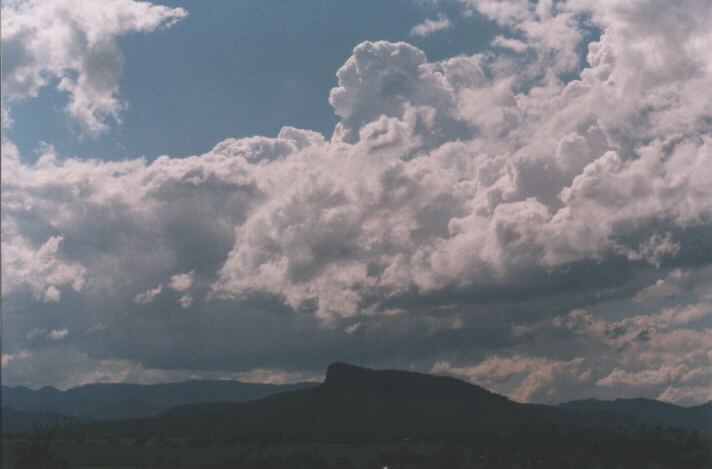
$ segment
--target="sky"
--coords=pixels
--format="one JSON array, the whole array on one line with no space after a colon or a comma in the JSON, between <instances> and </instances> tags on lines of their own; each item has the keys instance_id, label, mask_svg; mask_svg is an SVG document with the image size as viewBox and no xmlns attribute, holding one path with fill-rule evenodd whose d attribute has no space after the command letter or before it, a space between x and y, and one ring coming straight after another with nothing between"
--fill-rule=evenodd
<instances>
[{"instance_id":1,"label":"sky","mask_svg":"<svg viewBox=\"0 0 712 469\"><path fill-rule=\"evenodd\" d=\"M583 398L647 397L688 406L712 400L712 34L712 3L702 0L561 0L223 1L30 0L2 2L2 378L3 385L72 387L95 382L159 383L199 378L279 383L322 379L327 365L337 360L377 368L396 368L459 377L521 402L554 403Z\"/></svg>"}]
</instances>

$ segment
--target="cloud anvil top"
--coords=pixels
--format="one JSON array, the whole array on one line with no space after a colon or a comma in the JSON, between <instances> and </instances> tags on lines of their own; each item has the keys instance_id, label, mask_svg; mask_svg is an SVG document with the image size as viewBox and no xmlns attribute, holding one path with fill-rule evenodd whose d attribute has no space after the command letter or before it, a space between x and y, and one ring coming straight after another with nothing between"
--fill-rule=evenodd
<instances>
[{"instance_id":1,"label":"cloud anvil top","mask_svg":"<svg viewBox=\"0 0 712 469\"><path fill-rule=\"evenodd\" d=\"M70 386L101 381L154 383L186 378L237 378L275 383L319 379L326 364L338 360L456 375L522 402L559 402L585 397L649 397L682 404L699 404L712 400L712 85L712 5L696 1L619 3L581 0L530 2L474 0L412 4L422 16L399 30L356 43L336 74L336 84L324 97L338 120L328 135L287 122L275 137L226 138L201 155L112 160L63 154L37 130L20 123L25 107L54 95L57 121L73 139L121 139L131 102L123 99L121 83L123 37L143 31L148 49L163 36L180 37L206 20L187 4L176 8L126 0L97 3L56 0L3 3L2 17L3 64L2 217L3 381L9 384ZM462 30L485 24L497 32L474 53L453 52L435 60L424 52L434 43L445 48ZM34 155L12 142L36 133ZM259 76L260 65L244 60Z\"/></svg>"}]
</instances>

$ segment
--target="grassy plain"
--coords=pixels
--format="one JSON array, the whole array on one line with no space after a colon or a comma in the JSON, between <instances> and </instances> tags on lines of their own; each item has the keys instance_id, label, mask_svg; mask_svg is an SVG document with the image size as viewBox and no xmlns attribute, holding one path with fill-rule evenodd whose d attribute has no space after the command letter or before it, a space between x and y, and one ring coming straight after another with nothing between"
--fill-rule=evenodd
<instances>
[{"instance_id":1,"label":"grassy plain","mask_svg":"<svg viewBox=\"0 0 712 469\"><path fill-rule=\"evenodd\" d=\"M53 460L64 464L51 467L92 469L207 468L327 469L436 468L472 469L477 468L661 468L708 468L712 462L712 438L682 431L659 431L633 432L613 437L611 432L570 435L571 438L532 436L525 438L497 438L466 443L417 442L348 444L326 443L242 443L226 441L192 440L183 438L129 439L57 439L49 444ZM2 469L21 469L15 462L15 453L25 442L20 439L2 439Z\"/></svg>"}]
</instances>

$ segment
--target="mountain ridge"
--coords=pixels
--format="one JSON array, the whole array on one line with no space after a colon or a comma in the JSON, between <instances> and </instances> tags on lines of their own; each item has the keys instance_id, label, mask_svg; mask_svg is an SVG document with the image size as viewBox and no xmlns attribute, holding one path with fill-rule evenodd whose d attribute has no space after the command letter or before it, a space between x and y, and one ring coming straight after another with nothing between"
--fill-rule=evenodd
<instances>
[{"instance_id":1,"label":"mountain ridge","mask_svg":"<svg viewBox=\"0 0 712 469\"><path fill-rule=\"evenodd\" d=\"M337 362L328 366L324 382L278 387L258 387L253 389L276 391L255 399L238 401L234 395L222 399L187 402L165 408L151 416L142 415L138 418L88 423L74 426L79 435L149 437L156 434L195 437L212 433L236 440L305 441L393 441L404 439L458 439L475 437L489 432L534 431L549 426L599 428L675 427L712 434L712 403L687 408L648 399L618 399L614 401L580 400L554 405L519 403L474 384L449 376L438 376L402 370L378 370ZM103 388L101 384L82 387L83 391L101 389L141 389L142 384ZM203 386L210 382L193 381L190 386ZM128 396L124 394L120 405L125 410ZM145 399L133 403L137 407L146 403ZM160 389L169 385L152 385Z\"/></svg>"},{"instance_id":2,"label":"mountain ridge","mask_svg":"<svg viewBox=\"0 0 712 469\"><path fill-rule=\"evenodd\" d=\"M301 441L326 442L378 442L412 440L444 441L465 440L495 434L533 434L551 427L605 428L609 429L622 428L634 430L646 423L633 413L604 409L571 408L519 403L475 385L452 377L431 375L399 370L375 370L342 363L333 363L327 370L325 381L317 386L274 394L257 400L238 403L220 403L186 404L171 408L154 417L112 422L102 422L75 426L75 434L102 437L150 437L154 435L180 436L199 439L209 435L217 435L226 440L289 442ZM704 422L700 431L712 434L712 428ZM687 429L697 429L694 422Z\"/></svg>"},{"instance_id":3,"label":"mountain ridge","mask_svg":"<svg viewBox=\"0 0 712 469\"><path fill-rule=\"evenodd\" d=\"M566 402L556 405L560 408L599 411L603 410L634 415L640 424L652 427L683 427L705 433L712 433L712 401L701 404L686 407L658 400L642 398L618 398L611 400L585 399Z\"/></svg>"},{"instance_id":4,"label":"mountain ridge","mask_svg":"<svg viewBox=\"0 0 712 469\"><path fill-rule=\"evenodd\" d=\"M190 380L179 382L144 385L129 383L93 383L61 391L55 388L46 386L36 390L21 386L2 386L2 406L12 408L18 411L62 414L69 417L86 418L97 420L135 418L155 415L177 405L201 402L241 402L258 399L278 392L295 390L315 386L319 383L298 383L281 385L257 383L247 383L231 380Z\"/></svg>"}]
</instances>

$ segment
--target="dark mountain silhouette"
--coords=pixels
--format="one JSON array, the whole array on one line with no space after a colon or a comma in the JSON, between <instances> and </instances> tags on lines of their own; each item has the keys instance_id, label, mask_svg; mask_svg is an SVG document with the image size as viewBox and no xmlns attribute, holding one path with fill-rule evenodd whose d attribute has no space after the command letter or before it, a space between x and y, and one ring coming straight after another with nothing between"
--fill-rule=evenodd
<instances>
[{"instance_id":1,"label":"dark mountain silhouette","mask_svg":"<svg viewBox=\"0 0 712 469\"><path fill-rule=\"evenodd\" d=\"M137 418L156 415L168 409L182 404L208 402L243 402L262 398L280 392L308 388L316 385L316 383L304 383L281 385L246 383L235 381L218 381L194 380L185 382L153 385L121 384L91 384L63 391L50 387L33 390L22 386L10 387L2 386L2 405L19 411L62 414L68 416L95 420Z\"/></svg>"},{"instance_id":2,"label":"dark mountain silhouette","mask_svg":"<svg viewBox=\"0 0 712 469\"><path fill-rule=\"evenodd\" d=\"M393 370L378 371L340 363L329 365L325 382L316 386L276 394L260 399L242 403L214 402L179 405L153 417L81 424L70 427L68 432L75 436L152 438L158 436L181 436L201 440L337 442L367 442L417 440L446 441L463 441L484 436L501 435L534 435L558 427L638 429L642 424L678 427L707 433L710 428L703 425L712 418L711 405L686 408L648 400L617 400L613 404L602 401L581 401L552 406L517 403L483 388L454 378ZM659 409L661 414L652 419Z\"/></svg>"},{"instance_id":3,"label":"dark mountain silhouette","mask_svg":"<svg viewBox=\"0 0 712 469\"><path fill-rule=\"evenodd\" d=\"M685 428L692 431L696 430L702 433L712 434L712 401L697 406L683 407L650 399L639 398L635 399L617 399L610 401L592 399L573 401L561 404L557 407L568 409L616 412L631 415L640 423L651 427L674 428Z\"/></svg>"},{"instance_id":4,"label":"dark mountain silhouette","mask_svg":"<svg viewBox=\"0 0 712 469\"><path fill-rule=\"evenodd\" d=\"M642 423L634 414L615 410L524 404L518 403L480 387L454 378L391 370L377 371L336 362L328 368L325 382L315 387L276 394L259 400L242 403L213 403L181 405L152 418L77 425L73 430L76 435L90 435L96 437L151 437L156 435L189 437L197 439L222 439L242 441L370 442L414 440L459 441L496 434L535 434L555 426L561 427L616 428L637 429ZM687 428L695 425L683 420L680 425Z\"/></svg>"},{"instance_id":5,"label":"dark mountain silhouette","mask_svg":"<svg viewBox=\"0 0 712 469\"><path fill-rule=\"evenodd\" d=\"M218 467L266 468L424 467L709 467L712 456L710 438L688 430L699 422L688 417L710 411L710 404L689 409L648 400L580 401L554 406L522 404L454 378L391 370L377 371L339 363L330 366L324 383L309 388L287 391L252 401L240 403L217 402L176 406L154 417L83 423L45 428L63 438L52 447L64 451L72 465L99 449L115 448L101 459L107 465L122 466L150 460L141 456L148 445L162 467L207 467L205 457L229 454ZM45 454L52 456L41 428L19 436L18 455L35 455L35 443L46 441ZM645 422L660 411L665 421L678 421L683 428L656 428ZM10 417L19 417L11 408Z\"/></svg>"},{"instance_id":6,"label":"dark mountain silhouette","mask_svg":"<svg viewBox=\"0 0 712 469\"><path fill-rule=\"evenodd\" d=\"M9 433L23 433L30 432L34 426L48 427L52 426L61 427L72 424L86 422L87 420L73 418L57 413L41 412L19 411L10 407L2 406L2 431L4 434Z\"/></svg>"}]
</instances>

